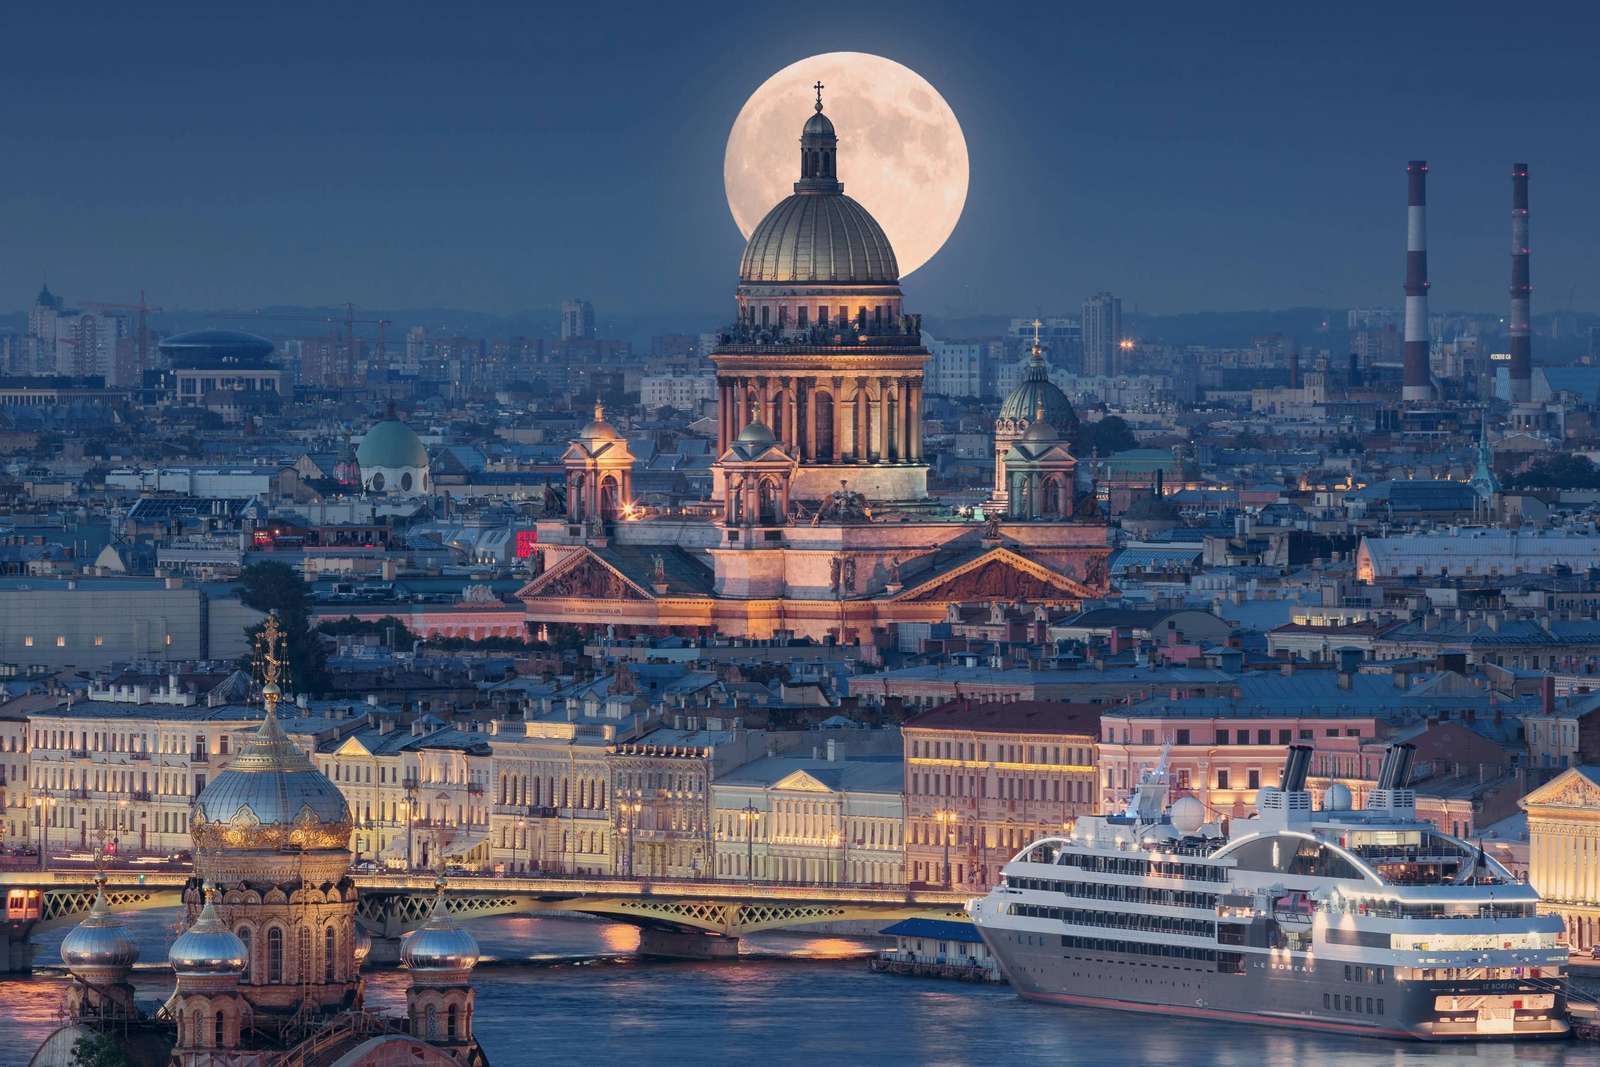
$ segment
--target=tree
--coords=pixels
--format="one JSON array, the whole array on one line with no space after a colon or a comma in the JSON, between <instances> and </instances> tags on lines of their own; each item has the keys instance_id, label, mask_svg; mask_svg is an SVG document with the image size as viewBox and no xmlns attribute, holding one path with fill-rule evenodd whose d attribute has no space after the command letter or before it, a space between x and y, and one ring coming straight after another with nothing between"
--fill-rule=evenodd
<instances>
[{"instance_id":1,"label":"tree","mask_svg":"<svg viewBox=\"0 0 1600 1067\"><path fill-rule=\"evenodd\" d=\"M1137 439L1127 422L1119 416L1108 416L1094 422L1081 424L1074 445L1075 453L1081 456L1093 454L1105 456L1135 448L1138 444Z\"/></svg>"},{"instance_id":2,"label":"tree","mask_svg":"<svg viewBox=\"0 0 1600 1067\"><path fill-rule=\"evenodd\" d=\"M71 1064L75 1067L132 1067L132 1063L121 1045L110 1033L95 1033L79 1037L73 1044L71 1055Z\"/></svg>"},{"instance_id":3,"label":"tree","mask_svg":"<svg viewBox=\"0 0 1600 1067\"><path fill-rule=\"evenodd\" d=\"M284 631L289 673L286 690L297 693L314 693L326 690L328 683L325 652L317 635L310 628L310 588L299 573L287 565L275 560L250 565L241 572L239 583L239 597L245 605L260 611L277 613L280 627ZM254 648L262 627L258 625L247 633Z\"/></svg>"},{"instance_id":4,"label":"tree","mask_svg":"<svg viewBox=\"0 0 1600 1067\"><path fill-rule=\"evenodd\" d=\"M387 647L399 649L409 649L419 638L417 634L410 630L404 621L394 616L385 616L377 620L364 620L351 616L343 619L322 621L316 628L320 633L332 636L353 635L374 635L382 638Z\"/></svg>"},{"instance_id":5,"label":"tree","mask_svg":"<svg viewBox=\"0 0 1600 1067\"><path fill-rule=\"evenodd\" d=\"M1535 463L1509 480L1508 487L1515 489L1600 489L1600 470L1587 457L1573 454L1554 455Z\"/></svg>"}]
</instances>

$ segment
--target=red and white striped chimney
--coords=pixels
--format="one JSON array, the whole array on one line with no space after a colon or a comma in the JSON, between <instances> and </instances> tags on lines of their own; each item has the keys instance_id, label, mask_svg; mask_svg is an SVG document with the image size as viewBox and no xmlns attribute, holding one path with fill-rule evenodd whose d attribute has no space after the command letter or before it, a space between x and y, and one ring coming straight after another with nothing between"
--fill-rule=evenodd
<instances>
[{"instance_id":1,"label":"red and white striped chimney","mask_svg":"<svg viewBox=\"0 0 1600 1067\"><path fill-rule=\"evenodd\" d=\"M1425 197L1427 166L1425 161L1411 161L1408 165L1408 199L1405 294L1403 402L1426 402L1432 398L1429 352L1428 293L1429 283L1427 277Z\"/></svg>"},{"instance_id":2,"label":"red and white striped chimney","mask_svg":"<svg viewBox=\"0 0 1600 1067\"><path fill-rule=\"evenodd\" d=\"M1528 403L1531 399L1531 365L1529 227L1528 169L1527 163L1515 163L1512 172L1513 187L1510 296L1511 300L1509 329L1510 349L1509 379L1511 403Z\"/></svg>"}]
</instances>

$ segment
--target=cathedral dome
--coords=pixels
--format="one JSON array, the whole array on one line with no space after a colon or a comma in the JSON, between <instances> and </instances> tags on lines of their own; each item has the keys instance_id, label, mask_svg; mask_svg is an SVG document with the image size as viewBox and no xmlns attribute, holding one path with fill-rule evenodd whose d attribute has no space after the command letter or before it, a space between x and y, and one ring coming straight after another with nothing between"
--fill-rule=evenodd
<instances>
[{"instance_id":1,"label":"cathedral dome","mask_svg":"<svg viewBox=\"0 0 1600 1067\"><path fill-rule=\"evenodd\" d=\"M1020 426L1039 421L1048 422L1061 436L1069 436L1077 429L1078 419L1070 401L1062 390L1049 380L1047 367L1037 354L1030 360L1022 382L1003 402L998 417L1000 423L1012 423Z\"/></svg>"},{"instance_id":2,"label":"cathedral dome","mask_svg":"<svg viewBox=\"0 0 1600 1067\"><path fill-rule=\"evenodd\" d=\"M270 710L260 729L242 748L227 769L210 782L193 804L191 834L200 849L249 851L284 850L348 850L352 826L351 810L337 786L313 766L308 757L285 735L274 713Z\"/></svg>"},{"instance_id":3,"label":"cathedral dome","mask_svg":"<svg viewBox=\"0 0 1600 1067\"><path fill-rule=\"evenodd\" d=\"M861 204L840 192L798 192L777 204L753 230L741 262L740 279L742 283L845 283L898 284L898 268L894 252L880 225Z\"/></svg>"},{"instance_id":4,"label":"cathedral dome","mask_svg":"<svg viewBox=\"0 0 1600 1067\"><path fill-rule=\"evenodd\" d=\"M479 960L479 947L472 935L460 927L450 915L444 901L442 880L430 916L423 926L406 935L401 944L401 959L407 968L414 971L469 971Z\"/></svg>"},{"instance_id":5,"label":"cathedral dome","mask_svg":"<svg viewBox=\"0 0 1600 1067\"><path fill-rule=\"evenodd\" d=\"M771 429L758 419L747 424L736 439L736 443L758 446L770 445L775 443L776 439Z\"/></svg>"},{"instance_id":6,"label":"cathedral dome","mask_svg":"<svg viewBox=\"0 0 1600 1067\"><path fill-rule=\"evenodd\" d=\"M363 470L374 468L427 468L429 462L426 449L417 434L398 419L390 418L374 424L363 438L356 452L356 459Z\"/></svg>"},{"instance_id":7,"label":"cathedral dome","mask_svg":"<svg viewBox=\"0 0 1600 1067\"><path fill-rule=\"evenodd\" d=\"M845 284L897 285L899 274L894 252L880 225L863 206L843 193L844 185L837 180L837 136L832 122L823 114L820 83L814 114L807 119L802 131L800 180L794 184L794 194L773 207L751 233L740 267L740 283Z\"/></svg>"},{"instance_id":8,"label":"cathedral dome","mask_svg":"<svg viewBox=\"0 0 1600 1067\"><path fill-rule=\"evenodd\" d=\"M248 965L248 951L242 940L222 923L214 904L214 890L208 890L206 902L194 924L174 941L168 952L168 960L177 975L187 976L238 974Z\"/></svg>"},{"instance_id":9,"label":"cathedral dome","mask_svg":"<svg viewBox=\"0 0 1600 1067\"><path fill-rule=\"evenodd\" d=\"M597 400L594 409L594 418L579 431L578 439L585 441L615 441L621 439L621 435L612 425L605 421L602 403Z\"/></svg>"},{"instance_id":10,"label":"cathedral dome","mask_svg":"<svg viewBox=\"0 0 1600 1067\"><path fill-rule=\"evenodd\" d=\"M126 970L132 967L139 955L138 947L128 934L122 920L111 913L104 893L103 878L98 881L96 895L89 913L63 940L60 947L61 960L72 971L107 969Z\"/></svg>"}]
</instances>

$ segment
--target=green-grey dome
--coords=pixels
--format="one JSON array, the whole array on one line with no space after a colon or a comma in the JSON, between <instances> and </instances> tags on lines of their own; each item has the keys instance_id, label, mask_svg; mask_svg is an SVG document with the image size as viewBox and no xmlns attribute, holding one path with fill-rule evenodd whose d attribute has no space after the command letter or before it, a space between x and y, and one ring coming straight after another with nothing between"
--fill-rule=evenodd
<instances>
[{"instance_id":1,"label":"green-grey dome","mask_svg":"<svg viewBox=\"0 0 1600 1067\"><path fill-rule=\"evenodd\" d=\"M428 466L427 451L417 434L398 419L386 419L374 425L366 434L356 452L357 463L364 470L374 468L424 468Z\"/></svg>"},{"instance_id":2,"label":"green-grey dome","mask_svg":"<svg viewBox=\"0 0 1600 1067\"><path fill-rule=\"evenodd\" d=\"M1026 425L1041 421L1046 422L1064 437L1072 436L1078 426L1078 419L1070 401L1062 390L1049 380L1048 369L1042 359L1036 355L1030 360L1025 372L1023 382L1006 398L999 412L998 421Z\"/></svg>"}]
</instances>

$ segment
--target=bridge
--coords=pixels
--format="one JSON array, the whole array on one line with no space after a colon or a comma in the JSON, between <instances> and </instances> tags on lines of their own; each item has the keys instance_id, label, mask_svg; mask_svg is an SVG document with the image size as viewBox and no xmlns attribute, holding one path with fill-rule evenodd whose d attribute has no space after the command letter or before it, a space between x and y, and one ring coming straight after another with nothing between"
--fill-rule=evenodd
<instances>
[{"instance_id":1,"label":"bridge","mask_svg":"<svg viewBox=\"0 0 1600 1067\"><path fill-rule=\"evenodd\" d=\"M641 927L641 954L707 959L735 955L741 935L835 922L864 921L886 924L909 917L958 918L969 895L936 888L593 877L462 876L452 879L445 903L462 920L502 915L563 912L608 919ZM91 870L0 871L0 891L36 890L39 897L30 917L7 919L8 946L0 946L0 972L31 967L30 934L75 921L90 908L94 891ZM375 939L373 959L379 963L397 956L398 938L427 919L434 892L434 876L427 872L355 874L360 890L357 919ZM177 906L190 875L186 870L107 869L107 898L117 911Z\"/></svg>"}]
</instances>

